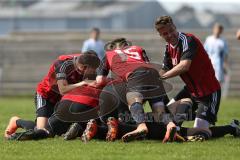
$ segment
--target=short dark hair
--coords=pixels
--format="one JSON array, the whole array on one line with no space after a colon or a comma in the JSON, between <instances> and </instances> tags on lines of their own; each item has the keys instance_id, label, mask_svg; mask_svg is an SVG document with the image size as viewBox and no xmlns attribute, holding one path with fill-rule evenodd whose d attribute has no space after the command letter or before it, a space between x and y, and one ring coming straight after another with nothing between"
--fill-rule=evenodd
<instances>
[{"instance_id":1,"label":"short dark hair","mask_svg":"<svg viewBox=\"0 0 240 160\"><path fill-rule=\"evenodd\" d=\"M225 29L224 28L223 25L219 23L215 23L213 27L215 28L216 27L220 29L221 30Z\"/></svg>"},{"instance_id":2,"label":"short dark hair","mask_svg":"<svg viewBox=\"0 0 240 160\"><path fill-rule=\"evenodd\" d=\"M93 50L89 50L82 53L84 54L88 54L98 56L96 52Z\"/></svg>"},{"instance_id":3,"label":"short dark hair","mask_svg":"<svg viewBox=\"0 0 240 160\"><path fill-rule=\"evenodd\" d=\"M97 55L96 52L95 52L92 50L88 51L85 52L81 55L77 57L77 63L85 65L88 67L94 68L98 68L98 67L100 64L100 60Z\"/></svg>"},{"instance_id":4,"label":"short dark hair","mask_svg":"<svg viewBox=\"0 0 240 160\"><path fill-rule=\"evenodd\" d=\"M157 18L155 22L155 27L159 25L164 25L173 24L174 25L172 18L169 16L161 16Z\"/></svg>"},{"instance_id":5,"label":"short dark hair","mask_svg":"<svg viewBox=\"0 0 240 160\"><path fill-rule=\"evenodd\" d=\"M100 33L100 29L96 27L95 27L93 28L92 28L91 32L95 32Z\"/></svg>"},{"instance_id":6,"label":"short dark hair","mask_svg":"<svg viewBox=\"0 0 240 160\"><path fill-rule=\"evenodd\" d=\"M105 47L104 47L106 51L110 50L114 50L118 44L119 47L120 45L122 49L123 48L126 46L130 46L133 44L125 38L117 38L115 39L114 40L107 43L106 43Z\"/></svg>"}]
</instances>

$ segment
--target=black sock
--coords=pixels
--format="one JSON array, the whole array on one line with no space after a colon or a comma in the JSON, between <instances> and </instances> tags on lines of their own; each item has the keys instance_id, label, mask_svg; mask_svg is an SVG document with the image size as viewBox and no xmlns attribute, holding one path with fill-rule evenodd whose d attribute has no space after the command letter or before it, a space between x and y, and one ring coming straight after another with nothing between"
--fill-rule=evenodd
<instances>
[{"instance_id":1,"label":"black sock","mask_svg":"<svg viewBox=\"0 0 240 160\"><path fill-rule=\"evenodd\" d=\"M32 134L32 139L35 140L44 139L49 137L49 135L46 131L41 129L37 129L36 131L35 129L33 136Z\"/></svg>"},{"instance_id":2,"label":"black sock","mask_svg":"<svg viewBox=\"0 0 240 160\"><path fill-rule=\"evenodd\" d=\"M16 121L17 126L20 128L28 130L30 129L34 129L36 125L35 122L32 121L19 119L19 120Z\"/></svg>"},{"instance_id":3,"label":"black sock","mask_svg":"<svg viewBox=\"0 0 240 160\"><path fill-rule=\"evenodd\" d=\"M210 129L212 133L212 137L215 138L222 137L226 135L227 134L231 134L231 135L235 134L236 129L230 125L225 125L227 126L218 126L210 127Z\"/></svg>"},{"instance_id":4,"label":"black sock","mask_svg":"<svg viewBox=\"0 0 240 160\"><path fill-rule=\"evenodd\" d=\"M180 135L184 137L189 136L194 136L199 135L203 136L207 139L211 138L211 134L210 131L207 131L200 128L189 128L181 127L180 130Z\"/></svg>"}]
</instances>

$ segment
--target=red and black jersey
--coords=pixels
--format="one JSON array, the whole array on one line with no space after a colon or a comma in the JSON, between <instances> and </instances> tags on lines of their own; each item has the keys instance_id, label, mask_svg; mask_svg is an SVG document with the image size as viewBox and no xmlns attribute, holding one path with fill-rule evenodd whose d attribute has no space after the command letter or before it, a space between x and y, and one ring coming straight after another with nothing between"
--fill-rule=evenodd
<instances>
[{"instance_id":1,"label":"red and black jersey","mask_svg":"<svg viewBox=\"0 0 240 160\"><path fill-rule=\"evenodd\" d=\"M94 107L98 106L99 100L99 96L102 90L100 89L88 86L83 86L76 88L69 92L64 95L63 94L62 100L68 100L79 103Z\"/></svg>"},{"instance_id":2,"label":"red and black jersey","mask_svg":"<svg viewBox=\"0 0 240 160\"><path fill-rule=\"evenodd\" d=\"M62 79L67 80L68 84L73 84L79 82L83 80L83 75L75 69L74 62L75 58L78 56L80 56L80 54L74 54L70 55L65 55L59 56L57 60L56 59L52 65L51 65L49 70L48 73L38 85L37 88L37 93L41 95L44 99L45 98L54 104L60 100L61 99L61 95L58 88L57 81Z\"/></svg>"},{"instance_id":3,"label":"red and black jersey","mask_svg":"<svg viewBox=\"0 0 240 160\"><path fill-rule=\"evenodd\" d=\"M103 59L103 61L98 70L98 75L102 75L107 76L109 71L110 70L122 79L125 80L127 79L128 75L138 68L140 67L153 68L147 63L149 62L148 57L147 57L145 52L141 47L137 46L130 46L123 49L116 49L111 51L107 51L106 54L106 55Z\"/></svg>"},{"instance_id":4,"label":"red and black jersey","mask_svg":"<svg viewBox=\"0 0 240 160\"><path fill-rule=\"evenodd\" d=\"M180 33L179 31L179 37L178 44L175 46L170 45L172 44L167 44L162 67L163 70L169 70L171 69L178 64L182 60L192 60L190 68L187 72L180 75L182 79L186 84L187 88L194 97L201 97L209 95L214 92L220 89L220 85L216 78L215 77L215 73L212 65L207 53L206 52L202 44L199 39L194 36L194 35L186 33Z\"/></svg>"}]
</instances>

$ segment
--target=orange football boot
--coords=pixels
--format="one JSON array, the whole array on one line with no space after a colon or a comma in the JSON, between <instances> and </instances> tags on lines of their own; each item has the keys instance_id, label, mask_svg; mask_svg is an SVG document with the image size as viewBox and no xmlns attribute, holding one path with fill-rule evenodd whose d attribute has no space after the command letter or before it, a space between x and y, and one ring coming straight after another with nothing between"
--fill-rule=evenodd
<instances>
[{"instance_id":1,"label":"orange football boot","mask_svg":"<svg viewBox=\"0 0 240 160\"><path fill-rule=\"evenodd\" d=\"M112 141L116 140L118 133L118 121L117 119L113 117L109 117L107 121L108 131L106 136L106 140L108 141Z\"/></svg>"},{"instance_id":2,"label":"orange football boot","mask_svg":"<svg viewBox=\"0 0 240 160\"><path fill-rule=\"evenodd\" d=\"M18 128L18 127L16 123L17 120L20 119L19 117L15 116L13 118L12 116L5 131L4 136L6 138L10 137L11 134L15 133Z\"/></svg>"},{"instance_id":3,"label":"orange football boot","mask_svg":"<svg viewBox=\"0 0 240 160\"><path fill-rule=\"evenodd\" d=\"M91 119L87 124L86 128L83 133L81 137L81 140L86 143L87 142L89 141L96 135L97 131L97 124L96 120L92 119Z\"/></svg>"}]
</instances>

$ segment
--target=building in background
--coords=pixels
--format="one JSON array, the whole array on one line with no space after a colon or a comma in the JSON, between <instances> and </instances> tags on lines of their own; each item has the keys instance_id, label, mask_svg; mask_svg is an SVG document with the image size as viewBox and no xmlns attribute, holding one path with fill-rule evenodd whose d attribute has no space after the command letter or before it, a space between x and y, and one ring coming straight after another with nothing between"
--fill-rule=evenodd
<instances>
[{"instance_id":1,"label":"building in background","mask_svg":"<svg viewBox=\"0 0 240 160\"><path fill-rule=\"evenodd\" d=\"M166 10L161 6L159 2L155 1L132 1L110 0L93 0L89 1L81 0L76 0L72 1L64 0L59 1L57 0L30 0L29 4L23 3L13 3L13 0L6 4L6 2L1 5L0 20L0 34L5 34L14 31L26 31L33 30L31 31L61 30L65 30L88 29L94 27L94 26L105 29L117 30L136 29L148 29L153 27L153 23L157 16L162 15L168 14Z\"/></svg>"}]
</instances>

